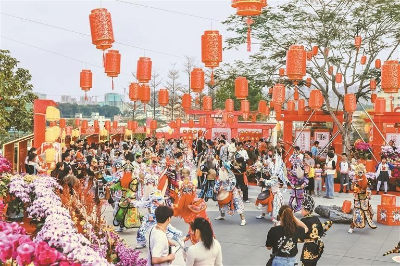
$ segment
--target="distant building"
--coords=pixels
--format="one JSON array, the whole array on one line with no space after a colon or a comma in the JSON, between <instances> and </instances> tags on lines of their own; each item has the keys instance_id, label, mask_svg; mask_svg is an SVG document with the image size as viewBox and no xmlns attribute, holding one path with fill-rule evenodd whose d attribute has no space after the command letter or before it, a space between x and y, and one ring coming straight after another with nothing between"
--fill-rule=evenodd
<instances>
[{"instance_id":1,"label":"distant building","mask_svg":"<svg viewBox=\"0 0 400 266\"><path fill-rule=\"evenodd\" d=\"M47 97L47 95L42 93L36 92L33 93L38 96L39 99L46 99Z\"/></svg>"},{"instance_id":2,"label":"distant building","mask_svg":"<svg viewBox=\"0 0 400 266\"><path fill-rule=\"evenodd\" d=\"M71 103L72 101L72 100L71 96L67 95L61 95L61 103Z\"/></svg>"},{"instance_id":3,"label":"distant building","mask_svg":"<svg viewBox=\"0 0 400 266\"><path fill-rule=\"evenodd\" d=\"M104 97L104 104L107 105L111 106L116 107L122 112L124 111L123 95L115 93L106 93Z\"/></svg>"}]
</instances>

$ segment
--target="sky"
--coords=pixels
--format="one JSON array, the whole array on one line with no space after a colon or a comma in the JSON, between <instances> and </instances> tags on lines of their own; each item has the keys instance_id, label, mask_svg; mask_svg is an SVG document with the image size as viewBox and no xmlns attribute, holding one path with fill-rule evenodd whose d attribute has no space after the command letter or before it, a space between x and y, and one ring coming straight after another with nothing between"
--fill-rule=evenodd
<instances>
[{"instance_id":1,"label":"sky","mask_svg":"<svg viewBox=\"0 0 400 266\"><path fill-rule=\"evenodd\" d=\"M93 73L93 87L88 94L89 98L98 96L98 101L102 101L105 93L112 92L123 93L130 83L135 81L131 74L136 72L137 59L142 56L150 57L153 62L153 70L157 71L165 84L167 80L167 72L175 65L176 69L183 70L184 56L196 57L198 67L205 67L201 60L201 35L208 29L219 30L224 39L228 36L234 36L232 32L227 33L225 25L221 24L229 15L236 14L229 0L203 1L188 0L182 1L145 1L123 0L97 1L10 1L0 0L0 49L10 50L12 56L20 61L19 67L28 69L31 73L34 91L46 94L48 99L59 101L62 95L70 95L77 98L84 95L79 86L79 74L82 69L91 69ZM102 51L97 49L91 42L89 20L91 10L100 7L107 8L111 14L115 40L128 46L114 43L113 48L121 52L121 73L118 78L114 79L115 89L111 90L111 79L106 76L102 67ZM223 51L223 63L230 63L237 59L245 59L250 55L244 44L237 50ZM187 77L182 71L180 81L187 85ZM269 0L268 5L277 5L279 1ZM54 27L49 27L35 22L40 22ZM71 30L69 32L55 27ZM190 14L194 16L183 15L178 13ZM169 12L160 9L174 11Z\"/></svg>"}]
</instances>

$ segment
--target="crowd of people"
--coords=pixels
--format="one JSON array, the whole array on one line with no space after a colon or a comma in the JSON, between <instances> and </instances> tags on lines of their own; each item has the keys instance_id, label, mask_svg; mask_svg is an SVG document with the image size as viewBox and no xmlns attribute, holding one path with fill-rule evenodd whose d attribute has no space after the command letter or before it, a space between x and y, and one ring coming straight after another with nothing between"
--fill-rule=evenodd
<instances>
[{"instance_id":1,"label":"crowd of people","mask_svg":"<svg viewBox=\"0 0 400 266\"><path fill-rule=\"evenodd\" d=\"M130 228L139 228L137 234L137 248L148 248L149 265L166 265L176 257L169 247L172 242L183 248L186 241L190 241L193 246L185 250L186 265L222 265L222 257L221 246L215 238L210 219L207 214L207 201L212 200L218 203L220 214L215 220L225 220L227 215L239 214L241 227L246 225L245 206L249 203L248 186L249 182L256 182L262 189L255 202L261 213L256 219L265 219L269 215L274 225L268 233L266 247L272 250L270 265L294 265L298 241L304 242L301 258L303 265L316 265L323 251L323 243L321 239L332 223L322 224L318 218L312 215L314 208L314 197L321 197L325 187L325 198L330 199L334 198L334 179L338 172L340 183L340 192L349 193L351 183L356 190L357 197L369 193L365 184L359 185L359 179L365 172L357 168L357 161L349 160L343 152L340 163L334 149L329 147L326 158L322 159L318 141L315 141L310 151L300 151L300 147L294 147L292 155L288 155L281 140L275 148L265 139L241 141L235 139L227 140L223 135L215 140L207 140L201 137L192 141L178 139L150 138L120 142L88 143L86 139L72 142L62 150L62 162L58 162L50 174L73 193L77 185L92 193L94 202L107 201L114 209L113 223L118 233ZM31 148L25 163L27 173L36 174L47 170L45 166L40 166L36 148ZM360 209L355 215L349 234L356 228L363 228L367 222L372 228L376 228L371 219L371 214ZM383 157L377 168L379 181L386 182L390 171L390 166ZM171 220L173 216L182 218L188 225L188 231L186 235L171 225ZM282 192L289 184L292 189L288 205L284 205ZM304 218L299 220L292 214L300 210ZM139 208L148 210L146 214L140 213ZM370 205L363 196L363 204ZM362 217L363 223L359 222Z\"/></svg>"}]
</instances>

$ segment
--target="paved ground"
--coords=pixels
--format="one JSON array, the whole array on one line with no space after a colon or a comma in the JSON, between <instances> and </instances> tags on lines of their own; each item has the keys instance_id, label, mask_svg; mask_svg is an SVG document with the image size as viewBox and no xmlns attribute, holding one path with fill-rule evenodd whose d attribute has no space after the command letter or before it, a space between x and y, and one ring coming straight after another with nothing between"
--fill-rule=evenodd
<instances>
[{"instance_id":1,"label":"paved ground","mask_svg":"<svg viewBox=\"0 0 400 266\"><path fill-rule=\"evenodd\" d=\"M323 266L338 265L399 265L392 260L393 255L383 257L382 254L387 251L392 249L400 239L400 226L387 226L379 224L377 229L373 230L369 228L359 229L355 229L353 234L346 233L350 225L344 224L334 224L323 239L325 246L325 250L318 264ZM245 212L247 224L246 226L239 226L240 220L239 216L227 217L226 221L216 221L213 219L219 215L218 209L214 202L208 201L208 215L212 221L216 236L222 246L223 260L224 266L237 265L265 265L269 257L270 252L265 247L265 243L267 234L272 225L271 220L259 220L254 217L261 213L254 204L256 196L259 192L259 187L250 187L249 192L251 203L246 203L246 208ZM352 200L352 194L341 194L335 193L335 199L316 198L316 205L341 205L346 198ZM137 229L131 229L119 234L132 246L136 246L136 235ZM186 234L188 229L188 225L178 218L174 218L171 223ZM184 265L182 252L178 251L176 258L172 265ZM375 213L380 203L380 196L374 195L371 201ZM111 223L112 219L112 211L109 206L105 213L108 221ZM286 204L291 191L287 191L284 195ZM147 249L142 249L142 256L147 256ZM400 197L397 197L397 205L400 205ZM302 244L299 244L297 248L302 249ZM373 219L376 223L376 214ZM320 221L326 221L322 217ZM295 215L300 218L300 214Z\"/></svg>"}]
</instances>

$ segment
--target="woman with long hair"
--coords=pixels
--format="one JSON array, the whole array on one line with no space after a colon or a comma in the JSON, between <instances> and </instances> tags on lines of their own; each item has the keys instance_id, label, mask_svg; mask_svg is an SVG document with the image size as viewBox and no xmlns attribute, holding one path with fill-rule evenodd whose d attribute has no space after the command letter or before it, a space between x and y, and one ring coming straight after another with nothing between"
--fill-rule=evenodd
<instances>
[{"instance_id":1,"label":"woman with long hair","mask_svg":"<svg viewBox=\"0 0 400 266\"><path fill-rule=\"evenodd\" d=\"M280 226L273 227L269 230L266 243L266 246L268 250L272 249L272 255L273 257L272 266L292 266L295 264L296 256L298 252L297 243L299 238L303 238L304 234L308 232L307 226L301 221L293 215L293 211L288 205L284 205L279 209L279 214Z\"/></svg>"},{"instance_id":2,"label":"woman with long hair","mask_svg":"<svg viewBox=\"0 0 400 266\"><path fill-rule=\"evenodd\" d=\"M191 226L196 238L199 242L194 245L189 247L187 254L186 262L186 266L196 266L205 265L210 266L214 265L217 266L222 265L222 252L220 244L218 240L214 239L212 230L211 225L206 219L200 217L195 219Z\"/></svg>"}]
</instances>

